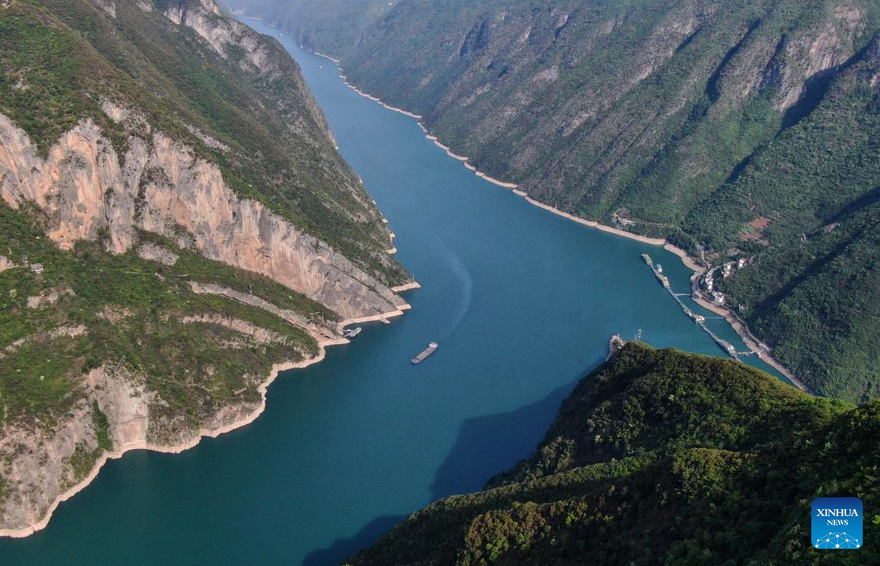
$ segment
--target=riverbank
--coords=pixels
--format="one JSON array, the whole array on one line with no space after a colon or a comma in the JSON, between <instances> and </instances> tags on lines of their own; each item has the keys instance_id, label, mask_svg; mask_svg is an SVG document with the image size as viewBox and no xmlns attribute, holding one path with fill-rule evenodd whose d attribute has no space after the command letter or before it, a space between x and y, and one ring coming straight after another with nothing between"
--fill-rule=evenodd
<instances>
[{"instance_id":1,"label":"riverbank","mask_svg":"<svg viewBox=\"0 0 880 566\"><path fill-rule=\"evenodd\" d=\"M425 133L426 138L452 158L462 162L465 167L477 176L488 182L506 189L510 189L515 194L522 197L531 204L586 226L651 245L660 246L678 256L684 264L694 271L701 271L703 268L683 250L671 244L664 239L651 238L581 218L540 202L528 196L526 192L520 190L518 184L504 181L493 177L480 170L469 162L469 157L455 153L451 148L440 141L437 136L430 134L425 125L420 121L416 125ZM349 82L342 68L339 60L328 55L313 51L313 54L333 62L339 70L344 85L359 95L381 105L387 109L406 115L417 120L421 120L422 116L388 104L378 97L368 94Z\"/></svg>"},{"instance_id":2,"label":"riverbank","mask_svg":"<svg viewBox=\"0 0 880 566\"><path fill-rule=\"evenodd\" d=\"M352 84L348 82L346 76L341 71L342 71L339 60L317 52L312 53L316 55L327 59L334 63L340 71L340 77L341 77L345 85L359 95L379 104L387 109L417 120L421 120L422 116L405 110L388 104L376 97L362 91Z\"/></svg>"},{"instance_id":3,"label":"riverbank","mask_svg":"<svg viewBox=\"0 0 880 566\"><path fill-rule=\"evenodd\" d=\"M130 442L110 452L101 455L87 476L75 485L58 496L49 507L44 517L36 523L20 529L0 529L0 537L25 538L46 528L59 505L78 494L96 479L102 467L110 460L122 458L128 451L145 450L169 454L178 454L197 446L203 438L215 438L253 423L266 409L268 388L281 373L298 369L303 369L323 361L330 346L349 344L349 340L342 337L328 338L309 332L317 339L318 351L317 355L295 362L281 362L273 365L268 376L258 387L261 398L259 406L243 417L215 428L202 428L190 439L177 445L160 445L141 440ZM339 332L348 325L372 322L389 323L389 319L401 316L413 307L407 303L403 303L394 311L358 318L343 320L336 325ZM397 288L403 291L420 287L418 283L414 282Z\"/></svg>"},{"instance_id":4,"label":"riverbank","mask_svg":"<svg viewBox=\"0 0 880 566\"><path fill-rule=\"evenodd\" d=\"M525 199L528 203L582 225L618 236L627 238L646 244L660 247L678 257L687 268L694 272L690 281L697 281L707 268L684 250L672 244L664 238L654 238L648 237L579 217L533 199L515 183L507 182L492 177L471 164L468 157L454 153L451 148L440 141L437 136L431 134L421 120L422 116L387 104L378 97L369 94L348 82L339 60L317 52L312 52L331 61L338 67L344 84L356 93L391 110L408 116L418 120L418 127L425 133L425 137L452 158L462 162L465 167L479 177L502 188L509 189L516 195ZM773 357L769 348L754 337L744 322L730 309L716 305L699 297L697 293L693 293L693 299L701 306L725 318L740 337L745 345L764 361L782 374L797 387L808 393L813 393L810 389L780 362Z\"/></svg>"},{"instance_id":5,"label":"riverbank","mask_svg":"<svg viewBox=\"0 0 880 566\"><path fill-rule=\"evenodd\" d=\"M752 334L748 327L731 309L719 306L708 300L694 288L692 292L692 299L700 306L724 318L734 329L749 349L753 351L760 359L781 373L798 388L812 395L816 394L811 388L771 355L771 349Z\"/></svg>"},{"instance_id":6,"label":"riverbank","mask_svg":"<svg viewBox=\"0 0 880 566\"><path fill-rule=\"evenodd\" d=\"M646 244L663 247L663 249L677 256L693 273L691 277L692 288L691 297L700 306L723 317L731 326L746 346L763 361L778 371L790 381L796 387L812 395L816 394L792 372L772 356L771 349L752 334L748 327L731 309L717 305L706 299L696 290L696 283L702 274L706 272L706 267L700 264L684 250L675 246L664 239L646 237L578 217L539 202L525 195L525 198L529 203L580 224L619 236L629 238Z\"/></svg>"}]
</instances>

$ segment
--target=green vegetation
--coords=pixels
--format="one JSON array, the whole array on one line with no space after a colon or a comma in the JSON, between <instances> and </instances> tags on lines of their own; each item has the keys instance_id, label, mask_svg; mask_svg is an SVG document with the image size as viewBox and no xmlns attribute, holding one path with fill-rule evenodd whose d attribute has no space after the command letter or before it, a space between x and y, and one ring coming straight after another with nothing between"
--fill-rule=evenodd
<instances>
[{"instance_id":1,"label":"green vegetation","mask_svg":"<svg viewBox=\"0 0 880 566\"><path fill-rule=\"evenodd\" d=\"M875 285L880 264L880 205L873 203L862 208L857 206L835 217L832 231L819 230L793 246L781 246L759 256L759 262L722 283L721 287L740 308L754 330L775 345L774 355L795 370L803 380L822 393L845 398L865 400L880 395L876 353L880 347L880 289Z\"/></svg>"},{"instance_id":2,"label":"green vegetation","mask_svg":"<svg viewBox=\"0 0 880 566\"><path fill-rule=\"evenodd\" d=\"M294 361L318 353L315 341L302 330L265 311L220 297L193 293L188 282L214 283L265 298L278 306L331 322L337 317L326 308L267 278L217 263L150 234L141 234L141 241L160 244L180 257L172 267L140 259L135 249L119 256L105 252L101 243L79 242L72 251L60 251L44 235L35 213L16 212L0 204L0 246L14 262L21 263L25 257L45 267L39 276L22 267L0 272L0 344L6 349L0 369L0 392L3 420L32 422L49 428L84 395L83 374L106 363L145 376L147 388L156 392L163 403L155 405L156 411L184 415L196 423L205 421L219 406L238 401L259 401L257 385L268 374L272 362L286 359ZM218 315L243 320L277 334L284 342L261 343L217 324L184 324L183 316ZM96 413L100 445L107 450L106 420ZM37 306L28 306L29 298L44 297ZM84 332L70 332L81 326Z\"/></svg>"},{"instance_id":3,"label":"green vegetation","mask_svg":"<svg viewBox=\"0 0 880 566\"><path fill-rule=\"evenodd\" d=\"M93 450L88 450L84 444L78 443L75 448L74 452L68 460L67 463L69 467L69 476L64 487L67 489L75 485L88 476L102 452L100 447Z\"/></svg>"},{"instance_id":4,"label":"green vegetation","mask_svg":"<svg viewBox=\"0 0 880 566\"><path fill-rule=\"evenodd\" d=\"M812 549L810 539L810 501L819 496L859 496L868 510L880 505L880 478L876 475L880 454L876 440L880 434L880 402L873 401L859 408L837 401L810 397L744 364L632 343L582 381L561 407L559 416L533 455L489 482L484 491L442 499L411 516L373 546L348 560L352 565L387 564L707 564L878 564L880 553L869 544L857 552L820 552ZM865 540L880 537L880 523L866 510Z\"/></svg>"},{"instance_id":5,"label":"green vegetation","mask_svg":"<svg viewBox=\"0 0 880 566\"><path fill-rule=\"evenodd\" d=\"M724 282L722 289L757 336L774 348L780 359L819 392L861 402L877 394L880 383L880 362L875 355L880 328L877 304L876 226L869 221L880 184L880 90L880 3L876 0L704 0L551 1L538 3L528 0L402 0L386 11L378 11L370 0L350 1L347 11L359 10L365 25L355 33L347 23L332 24L333 11L308 0L268 4L263 0L243 0L243 4L285 23L304 41L341 58L349 80L390 103L422 114L430 131L493 177L517 182L531 197L578 215L646 235L664 238L713 264L741 258L757 260ZM833 223L846 237L821 233ZM759 219L770 222L760 230L749 225Z\"/></svg>"},{"instance_id":6,"label":"green vegetation","mask_svg":"<svg viewBox=\"0 0 880 566\"><path fill-rule=\"evenodd\" d=\"M225 184L240 198L255 200L302 232L302 242L316 238L316 252L325 243L387 287L409 280L403 268L386 253L390 234L364 188L334 147L331 134L296 65L281 45L214 11L214 3L204 0L97 1L93 0L0 0L0 117L25 131L39 158L61 162L42 179L60 189L48 195L20 164L32 161L26 141L10 128L0 165L0 481L0 528L18 529L48 512L48 499L85 479L105 452L112 450L128 408L147 413L145 441L161 445L191 440L200 430L225 425L251 412L261 401L260 387L275 363L301 361L320 352L310 327L332 334L339 316L326 307L266 277L211 260L193 245L194 235L173 223L178 216L148 217L156 207L145 208L149 185L176 190L183 200L206 175L177 179L151 161L170 138L173 158L198 160L190 171L220 171ZM57 141L80 125L92 123L99 130L96 171L86 157L58 155ZM58 228L58 215L83 213L84 223L95 222L99 229L63 249L47 236ZM215 228L231 241L240 236L270 241L273 218L265 216L239 234L239 206L231 207L233 221ZM209 283L257 298L237 300L192 290ZM83 196L81 183L108 183L84 192L104 196L105 210ZM209 217L226 202L203 202L192 215ZM109 224L133 237L122 246L110 236ZM140 229L152 229L154 219L169 227L163 237ZM193 30L187 17L196 15L203 26ZM64 144L83 149L73 133ZM214 185L205 194L226 196ZM183 24L173 23L174 14L184 14Z\"/></svg>"},{"instance_id":7,"label":"green vegetation","mask_svg":"<svg viewBox=\"0 0 880 566\"><path fill-rule=\"evenodd\" d=\"M135 2L116 2L114 17L94 2L79 0L13 0L0 6L0 112L24 129L44 157L59 137L84 120L92 120L111 141L122 163L134 135L149 143L158 131L193 148L195 156L218 165L227 184L241 196L256 199L304 231L326 242L384 283L397 284L407 279L403 269L385 253L389 234L357 178L334 149L323 116L307 89L295 63L278 43L243 27L225 29L231 36L222 53L188 27L175 24L160 11L173 5L184 10L205 10L201 2L190 0L156 0L148 11ZM156 417L168 416L196 427L228 403L259 401L258 386L274 362L317 354L317 342L303 330L266 311L222 297L192 292L190 282L213 283L258 297L320 323L331 323L339 317L323 306L267 278L218 263L152 233L137 233L135 245L124 255L109 254L104 241L77 242L72 250L61 251L44 235L51 220L33 205L13 210L0 201L0 254L19 266L0 273L0 424L13 423L51 428L89 395L84 376L100 366L130 377L156 396L151 410ZM136 251L143 243L160 246L179 256L173 266L143 260ZM92 404L100 451L112 449L107 417ZM123 123L116 123L101 108L108 101L129 110ZM269 334L258 338L229 327L233 319ZM144 178L159 182L160 169L146 170ZM204 12L214 23L230 25L223 16ZM39 276L26 267L34 262L45 266ZM141 213L143 195L135 203L135 217ZM91 455L79 455L77 468Z\"/></svg>"},{"instance_id":8,"label":"green vegetation","mask_svg":"<svg viewBox=\"0 0 880 566\"><path fill-rule=\"evenodd\" d=\"M58 139L63 133L71 128L83 117L82 111L86 90L78 79L83 75L82 60L67 55L79 46L70 35L44 25L36 18L13 14L0 18L0 33L6 39L0 49L3 72L0 77L0 109L29 133L45 156L49 144ZM31 112L38 107L40 112Z\"/></svg>"},{"instance_id":9,"label":"green vegetation","mask_svg":"<svg viewBox=\"0 0 880 566\"><path fill-rule=\"evenodd\" d=\"M874 134L880 126L880 107L877 92L862 84L863 78L880 72L880 59L860 61L832 84L825 98L810 115L754 156L751 163L736 182L723 188L713 202L707 203L691 216L691 229L701 241L710 241L718 249L741 247L758 261L719 285L756 333L776 348L774 354L816 390L824 394L860 401L880 395L880 367L874 353L880 345L880 293L876 285L880 255L877 192L880 185L880 145ZM741 227L758 216L771 219L758 242L742 242Z\"/></svg>"},{"instance_id":10,"label":"green vegetation","mask_svg":"<svg viewBox=\"0 0 880 566\"><path fill-rule=\"evenodd\" d=\"M402 268L384 253L388 236L358 179L333 148L322 115L308 91L296 65L280 45L268 38L262 39L265 55L258 70L240 49L231 48L225 59L189 28L176 26L158 10L145 12L132 2L119 3L115 19L93 4L82 0L16 0L0 17L0 111L24 128L44 154L62 133L87 117L97 123L123 156L128 136L122 125L114 124L101 109L101 101L107 99L136 110L151 127L195 148L198 155L220 166L227 184L241 195L258 200L308 233L324 241L383 280L395 285L406 280ZM228 146L228 151L207 146L188 126L193 127ZM134 132L149 140L149 130L140 125ZM186 10L188 0L174 2Z\"/></svg>"},{"instance_id":11,"label":"green vegetation","mask_svg":"<svg viewBox=\"0 0 880 566\"><path fill-rule=\"evenodd\" d=\"M113 447L112 439L110 438L109 423L106 415L99 408L97 401L92 401L92 411L95 427L98 444L98 448L103 451L111 451Z\"/></svg>"}]
</instances>

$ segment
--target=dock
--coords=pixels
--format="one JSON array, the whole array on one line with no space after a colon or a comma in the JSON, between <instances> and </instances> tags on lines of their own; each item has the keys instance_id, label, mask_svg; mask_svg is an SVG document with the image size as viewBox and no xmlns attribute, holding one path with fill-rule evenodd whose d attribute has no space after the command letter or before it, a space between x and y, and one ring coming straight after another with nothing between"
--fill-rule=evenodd
<instances>
[{"instance_id":1,"label":"dock","mask_svg":"<svg viewBox=\"0 0 880 566\"><path fill-rule=\"evenodd\" d=\"M679 305L684 313L690 318L705 332L710 336L723 351L735 360L740 361L741 356L752 355L754 352L749 351L745 352L738 352L732 344L720 337L705 325L706 317L698 314L693 311L681 300L681 296L686 296L686 294L676 293L672 290L669 279L660 271L648 254L642 254L642 258L654 274L658 280L672 297Z\"/></svg>"}]
</instances>

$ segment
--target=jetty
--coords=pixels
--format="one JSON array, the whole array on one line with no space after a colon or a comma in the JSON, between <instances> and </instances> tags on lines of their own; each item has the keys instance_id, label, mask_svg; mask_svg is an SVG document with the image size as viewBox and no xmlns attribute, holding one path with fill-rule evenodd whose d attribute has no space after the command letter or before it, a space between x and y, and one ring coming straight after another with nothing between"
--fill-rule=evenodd
<instances>
[{"instance_id":1,"label":"jetty","mask_svg":"<svg viewBox=\"0 0 880 566\"><path fill-rule=\"evenodd\" d=\"M740 352L736 350L735 346L722 338L712 331L706 324L706 320L705 316L698 314L683 303L681 296L685 294L676 293L672 290L670 280L662 272L662 266L655 264L651 257L647 254L641 254L641 257L652 271L658 280L672 297L679 305L684 313L712 338L715 343L727 354L734 359L739 361L741 356L753 355L755 353L751 351Z\"/></svg>"}]
</instances>

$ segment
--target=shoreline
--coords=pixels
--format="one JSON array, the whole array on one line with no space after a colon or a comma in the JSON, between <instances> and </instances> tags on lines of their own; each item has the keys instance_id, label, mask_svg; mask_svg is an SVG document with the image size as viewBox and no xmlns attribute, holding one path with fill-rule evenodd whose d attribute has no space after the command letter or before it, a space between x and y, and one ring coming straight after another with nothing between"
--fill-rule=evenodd
<instances>
[{"instance_id":1,"label":"shoreline","mask_svg":"<svg viewBox=\"0 0 880 566\"><path fill-rule=\"evenodd\" d=\"M187 441L176 445L167 445L155 444L142 440L131 442L109 452L104 452L99 458L85 478L58 496L49 507L41 521L20 529L0 529L0 537L15 538L26 538L46 528L58 507L78 494L94 481L107 461L121 458L129 451L145 450L167 454L178 454L195 447L205 438L215 438L253 423L266 410L268 389L281 373L298 369L303 369L323 361L330 346L348 344L350 340L340 337L338 338L318 340L318 355L295 362L281 362L273 364L268 377L257 387L261 397L259 406L242 418L216 428L200 429L194 437ZM395 311L339 321L336 326L339 331L347 325L371 322L381 322L388 323L388 319L400 316L413 307L407 303L402 303ZM414 282L401 287L419 284Z\"/></svg>"},{"instance_id":2,"label":"shoreline","mask_svg":"<svg viewBox=\"0 0 880 566\"><path fill-rule=\"evenodd\" d=\"M370 95L348 82L348 81L345 75L341 73L340 61L329 56L313 51L313 54L327 59L334 63L340 72L340 77L345 85L359 95L379 104L385 108L392 111L420 121L422 116L388 104L377 97Z\"/></svg>"},{"instance_id":3,"label":"shoreline","mask_svg":"<svg viewBox=\"0 0 880 566\"><path fill-rule=\"evenodd\" d=\"M700 306L724 318L734 329L749 349L763 361L775 369L789 380L794 386L811 395L815 395L812 389L772 356L771 349L752 334L745 323L728 308L715 305L699 292L692 290L692 299Z\"/></svg>"},{"instance_id":4,"label":"shoreline","mask_svg":"<svg viewBox=\"0 0 880 566\"><path fill-rule=\"evenodd\" d=\"M528 203L582 225L614 235L631 239L646 244L660 247L678 257L687 268L694 272L691 278L692 283L707 269L684 250L672 244L664 238L652 238L623 230L594 221L584 219L533 199L515 183L506 182L489 176L470 163L468 157L454 153L451 148L440 141L437 136L431 134L421 120L422 116L389 105L377 97L368 94L348 82L339 60L313 51L314 54L333 61L336 65L344 84L356 93L389 109L416 119L418 127L425 133L425 137L449 156L463 163L464 167L487 182L512 191L517 196L525 199ZM692 291L692 298L697 304L725 318L746 346L762 360L785 376L794 386L808 393L813 394L810 388L800 380L780 362L773 357L770 349L752 335L746 324L742 321L729 308L716 306L702 298Z\"/></svg>"}]
</instances>

